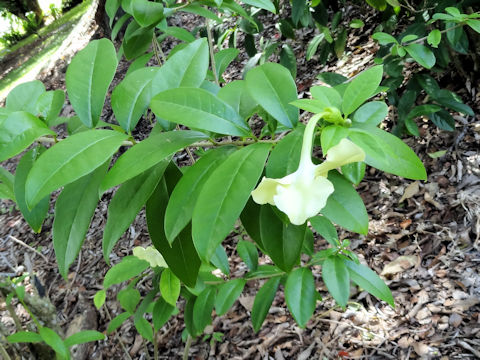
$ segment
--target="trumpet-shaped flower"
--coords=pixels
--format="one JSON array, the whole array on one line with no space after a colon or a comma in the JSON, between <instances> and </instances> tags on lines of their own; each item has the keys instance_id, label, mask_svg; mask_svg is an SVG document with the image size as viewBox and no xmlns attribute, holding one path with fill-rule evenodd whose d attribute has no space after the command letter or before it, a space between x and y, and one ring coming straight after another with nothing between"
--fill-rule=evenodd
<instances>
[{"instance_id":1,"label":"trumpet-shaped flower","mask_svg":"<svg viewBox=\"0 0 480 360\"><path fill-rule=\"evenodd\" d=\"M328 171L353 162L363 161L365 157L364 151L348 139L342 139L339 143L328 150L326 156L326 160L320 165L313 164L311 158L313 135L317 121L322 117L320 113L311 119L305 129L299 166L295 172L279 179L273 179L264 177L258 186L252 193L253 200L259 204L269 204L273 205L286 214L292 224L300 225L306 222L308 218L315 216L326 204L328 197L334 192L334 185L327 179Z\"/></svg>"}]
</instances>

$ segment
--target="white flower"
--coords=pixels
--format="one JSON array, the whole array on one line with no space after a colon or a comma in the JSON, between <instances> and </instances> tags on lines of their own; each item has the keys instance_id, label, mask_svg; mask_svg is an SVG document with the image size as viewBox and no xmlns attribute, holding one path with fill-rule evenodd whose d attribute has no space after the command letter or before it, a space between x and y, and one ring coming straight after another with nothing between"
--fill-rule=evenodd
<instances>
[{"instance_id":1,"label":"white flower","mask_svg":"<svg viewBox=\"0 0 480 360\"><path fill-rule=\"evenodd\" d=\"M313 164L311 158L313 135L317 121L321 118L323 114L319 114L312 117L305 129L299 166L295 172L279 179L273 179L264 177L258 186L252 193L253 200L259 204L264 204L268 203L275 206L287 215L292 224L300 225L306 222L308 218L315 216L326 204L328 198L334 190L333 184L327 179L328 171L353 162L363 161L365 157L364 151L352 142L345 138L327 151L326 160L320 165Z\"/></svg>"}]
</instances>

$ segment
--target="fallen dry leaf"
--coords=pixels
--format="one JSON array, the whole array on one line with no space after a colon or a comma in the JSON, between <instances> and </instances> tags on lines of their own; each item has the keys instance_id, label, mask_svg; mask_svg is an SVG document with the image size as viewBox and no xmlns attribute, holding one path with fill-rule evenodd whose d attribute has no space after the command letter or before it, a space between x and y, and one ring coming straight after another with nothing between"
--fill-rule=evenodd
<instances>
[{"instance_id":1,"label":"fallen dry leaf","mask_svg":"<svg viewBox=\"0 0 480 360\"><path fill-rule=\"evenodd\" d=\"M399 201L399 203L403 202L403 201L416 195L419 191L419 181L415 181L407 186L405 189L404 193Z\"/></svg>"},{"instance_id":2,"label":"fallen dry leaf","mask_svg":"<svg viewBox=\"0 0 480 360\"><path fill-rule=\"evenodd\" d=\"M392 275L403 272L408 269L417 265L420 260L418 256L414 255L408 256L401 256L386 265L382 271L380 275Z\"/></svg>"}]
</instances>

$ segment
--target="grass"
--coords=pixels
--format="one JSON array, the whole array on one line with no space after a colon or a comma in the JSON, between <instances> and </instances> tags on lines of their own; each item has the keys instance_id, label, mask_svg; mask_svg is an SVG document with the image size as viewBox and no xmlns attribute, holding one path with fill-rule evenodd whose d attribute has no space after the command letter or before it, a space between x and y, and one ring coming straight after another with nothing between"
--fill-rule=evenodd
<instances>
[{"instance_id":1,"label":"grass","mask_svg":"<svg viewBox=\"0 0 480 360\"><path fill-rule=\"evenodd\" d=\"M47 26L39 30L38 35L34 34L25 39L8 49L6 49L0 53L0 61L7 51L9 53L19 51L21 52L21 48L29 45L40 38L44 40L40 46L41 50L36 53L25 62L18 67L9 72L4 78L0 79L0 99L4 98L9 91L15 86L29 73L34 70L37 70L47 63L49 59L58 49L81 17L86 11L91 4L93 0L87 0Z\"/></svg>"}]
</instances>

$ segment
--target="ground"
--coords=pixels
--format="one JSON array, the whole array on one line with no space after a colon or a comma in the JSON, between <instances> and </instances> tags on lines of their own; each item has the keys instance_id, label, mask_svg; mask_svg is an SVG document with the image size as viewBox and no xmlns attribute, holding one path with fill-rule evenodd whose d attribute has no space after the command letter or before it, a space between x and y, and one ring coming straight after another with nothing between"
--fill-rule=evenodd
<instances>
[{"instance_id":1,"label":"ground","mask_svg":"<svg viewBox=\"0 0 480 360\"><path fill-rule=\"evenodd\" d=\"M345 311L337 307L321 282L320 268L313 269L323 298L305 329L298 328L286 308L282 291L278 292L265 323L258 334L253 333L249 313L260 282L249 282L241 298L226 315L214 319L207 332L221 332L224 336L220 342L198 339L194 340L189 353L192 359L218 358L239 359L329 359L344 358L367 359L407 359L414 358L465 359L480 358L480 153L480 119L455 114L456 132L441 131L425 121L420 123L421 136L404 139L424 162L429 178L426 182L411 181L370 169L358 189L365 202L371 220L368 235L362 236L340 231L341 238L349 238L361 260L383 276L393 293L396 305L394 309L353 287L351 301ZM6 201L0 202L0 270L5 274L24 271L30 261L54 308L59 325L67 334L83 328L105 331L110 318L118 314L120 308L114 297L120 286L109 291L106 305L99 311L95 310L92 299L109 267L103 260L99 246L106 217L106 208L111 194L107 194L100 202L79 258L72 267L66 283L58 273L51 240L52 207L41 234L34 234L11 203ZM350 77L372 64L376 48L369 36L374 28L351 31L347 46L347 53L338 61L332 61L323 67L314 60L305 61L306 44L314 35L311 30L301 32L295 41L290 41L297 56L298 72L297 86L301 97L308 97L308 88L317 82L316 75L323 71L336 71ZM151 357L152 347L145 345L130 321L105 341L92 344L77 350L77 359L143 359ZM181 312L167 323L157 338L162 359L181 358L185 347L180 337L184 326ZM123 256L130 254L133 246L150 244L142 212L115 248L111 260L114 264ZM441 84L459 93L467 104L478 114L479 106L477 85L466 86L452 80L458 75L446 73ZM68 58L58 60L53 68L44 69L40 77L48 88L64 88L64 73ZM231 277L242 276L247 267L234 252L236 243L245 235L233 233L224 243L230 258ZM226 80L240 78L246 58L241 58L227 70ZM0 303L2 324L12 331L13 321ZM271 15L263 19L265 26L264 34L276 35ZM173 22L189 26L196 21L189 15L179 15ZM129 64L122 59L118 68L115 84L124 76ZM142 138L149 130L149 123L144 120L135 136ZM14 304L22 321L28 322L28 316L19 304ZM111 109L107 106L103 114L104 121L113 121ZM15 159L2 164L13 171L15 167ZM72 110L68 104L63 111L62 116L71 116ZM317 248L327 247L323 239L317 239ZM445 149L445 155L438 157L431 155ZM140 287L146 291L151 287L146 281ZM163 44L167 54L173 42ZM392 122L387 119L383 125L390 127ZM35 293L34 286L28 286L29 291Z\"/></svg>"}]
</instances>

